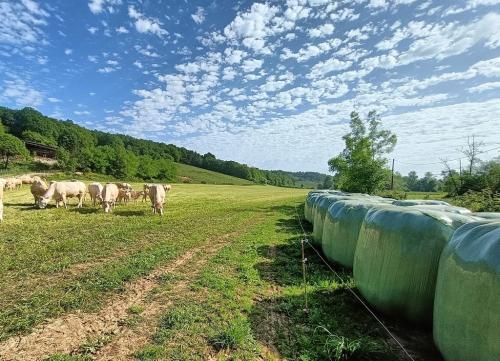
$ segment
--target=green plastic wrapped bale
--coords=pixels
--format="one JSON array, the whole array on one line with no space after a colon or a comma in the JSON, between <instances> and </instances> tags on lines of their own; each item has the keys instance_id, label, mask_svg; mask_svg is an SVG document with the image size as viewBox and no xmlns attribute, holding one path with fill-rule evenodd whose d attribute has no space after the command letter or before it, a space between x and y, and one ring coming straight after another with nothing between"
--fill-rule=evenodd
<instances>
[{"instance_id":1,"label":"green plastic wrapped bale","mask_svg":"<svg viewBox=\"0 0 500 361\"><path fill-rule=\"evenodd\" d=\"M312 209L315 202L318 197L327 192L321 191L311 191L313 192L309 192L306 198L305 204L304 207L304 216L306 220L310 223L314 222L313 221Z\"/></svg>"},{"instance_id":2,"label":"green plastic wrapped bale","mask_svg":"<svg viewBox=\"0 0 500 361\"><path fill-rule=\"evenodd\" d=\"M439 258L443 248L457 228L466 223L472 222L476 218L452 213L425 211L407 207L398 207L390 205L373 206L367 213L360 231L353 264L353 273L356 284L363 296L380 311L398 317L402 317L412 322L422 324L431 324L435 285Z\"/></svg>"},{"instance_id":3,"label":"green plastic wrapped bale","mask_svg":"<svg viewBox=\"0 0 500 361\"><path fill-rule=\"evenodd\" d=\"M483 221L465 225L457 230L448 244L443 251L440 261L437 279L434 309L433 331L435 343L447 361L500 361L500 222L493 222Z\"/></svg>"},{"instance_id":4,"label":"green plastic wrapped bale","mask_svg":"<svg viewBox=\"0 0 500 361\"><path fill-rule=\"evenodd\" d=\"M466 208L462 207L453 206L441 205L418 205L414 206L409 207L424 210L437 211L454 213L466 215L472 215L472 211Z\"/></svg>"},{"instance_id":5,"label":"green plastic wrapped bale","mask_svg":"<svg viewBox=\"0 0 500 361\"><path fill-rule=\"evenodd\" d=\"M357 243L360 229L367 211L376 205L380 205L382 203L365 200L340 200L331 205L327 213L324 221L322 241L322 250L326 257L330 260L341 264L346 267L352 268Z\"/></svg>"},{"instance_id":6,"label":"green plastic wrapped bale","mask_svg":"<svg viewBox=\"0 0 500 361\"><path fill-rule=\"evenodd\" d=\"M353 198L349 196L333 195L323 195L317 203L316 201L315 208L313 224L313 244L320 246L322 241L323 229L324 222L328 209L331 205L337 201L345 199L349 199Z\"/></svg>"},{"instance_id":7,"label":"green plastic wrapped bale","mask_svg":"<svg viewBox=\"0 0 500 361\"><path fill-rule=\"evenodd\" d=\"M451 206L450 204L444 201L434 200L398 200L393 202L393 205L400 206L408 206L427 205L436 205Z\"/></svg>"},{"instance_id":8,"label":"green plastic wrapped bale","mask_svg":"<svg viewBox=\"0 0 500 361\"><path fill-rule=\"evenodd\" d=\"M496 220L500 220L500 213L494 212L476 212L472 215L486 219Z\"/></svg>"}]
</instances>

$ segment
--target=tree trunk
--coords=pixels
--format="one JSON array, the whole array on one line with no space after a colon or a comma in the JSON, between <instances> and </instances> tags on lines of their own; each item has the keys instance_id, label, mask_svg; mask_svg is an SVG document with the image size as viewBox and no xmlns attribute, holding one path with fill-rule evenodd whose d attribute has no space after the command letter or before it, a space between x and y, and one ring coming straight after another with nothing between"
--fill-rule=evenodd
<instances>
[{"instance_id":1,"label":"tree trunk","mask_svg":"<svg viewBox=\"0 0 500 361\"><path fill-rule=\"evenodd\" d=\"M6 155L5 162L5 169L9 168L8 167L9 161L9 155Z\"/></svg>"}]
</instances>

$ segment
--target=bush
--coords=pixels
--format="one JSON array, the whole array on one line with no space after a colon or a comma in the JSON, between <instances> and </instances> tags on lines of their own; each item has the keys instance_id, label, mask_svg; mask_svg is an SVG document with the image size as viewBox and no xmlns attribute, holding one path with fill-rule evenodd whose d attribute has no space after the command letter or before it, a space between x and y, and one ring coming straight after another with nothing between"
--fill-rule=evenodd
<instances>
[{"instance_id":1,"label":"bush","mask_svg":"<svg viewBox=\"0 0 500 361\"><path fill-rule=\"evenodd\" d=\"M467 208L475 212L500 212L500 193L495 193L490 189L488 188L481 191L475 191L469 190L463 195L454 197L452 201L453 204L459 206Z\"/></svg>"}]
</instances>

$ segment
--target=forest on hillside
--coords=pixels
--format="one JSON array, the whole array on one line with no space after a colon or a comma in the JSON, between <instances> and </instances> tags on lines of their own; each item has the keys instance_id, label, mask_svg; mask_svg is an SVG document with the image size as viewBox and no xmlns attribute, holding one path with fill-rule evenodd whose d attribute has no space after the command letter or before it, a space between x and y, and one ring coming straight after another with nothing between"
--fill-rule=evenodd
<instances>
[{"instance_id":1,"label":"forest on hillside","mask_svg":"<svg viewBox=\"0 0 500 361\"><path fill-rule=\"evenodd\" d=\"M175 178L176 168L174 162L182 163L248 180L260 184L268 184L278 186L296 186L297 178L283 171L274 171L264 170L236 162L217 159L215 155L208 153L203 155L188 149L170 144L135 138L127 135L110 133L94 130L89 130L74 123L70 120L63 121L48 117L31 108L24 108L20 110L15 110L0 106L0 131L4 137L14 136L20 140L37 142L46 145L57 147L57 159L59 164L64 170L102 173L125 179L135 177L146 180L160 179L171 180ZM17 155L22 155L24 151L20 150ZM11 139L5 143L13 144ZM3 151L4 157L9 152Z\"/></svg>"}]
</instances>

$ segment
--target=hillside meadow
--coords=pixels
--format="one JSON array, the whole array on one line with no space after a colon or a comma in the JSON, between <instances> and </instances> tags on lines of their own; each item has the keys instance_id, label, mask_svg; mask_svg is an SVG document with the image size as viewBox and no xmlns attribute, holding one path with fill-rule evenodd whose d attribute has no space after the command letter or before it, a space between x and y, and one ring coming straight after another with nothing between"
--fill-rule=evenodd
<instances>
[{"instance_id":1,"label":"hillside meadow","mask_svg":"<svg viewBox=\"0 0 500 361\"><path fill-rule=\"evenodd\" d=\"M236 186L193 184L174 184L166 204L164 217L152 216L149 203L118 205L113 214L106 214L87 199L85 207L77 210L73 199L68 210L51 206L43 210L35 208L28 187L5 193L5 219L0 229L0 360L197 360L214 359L319 360L323 359L398 360L403 358L378 325L348 293L348 288L354 287L350 273L338 267L344 282L337 281L311 249L307 249L309 312L305 313L303 291L300 241L303 237L296 218L303 213L304 190L261 186ZM408 346L420 360L434 359L434 350L427 348L432 344L425 332L416 331L393 320L386 320L391 328L404 337Z\"/></svg>"}]
</instances>

